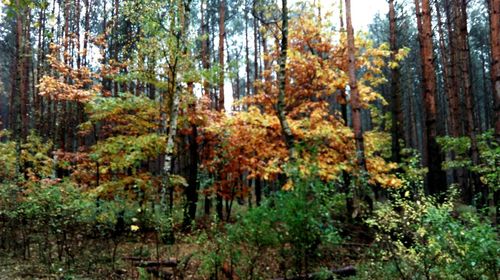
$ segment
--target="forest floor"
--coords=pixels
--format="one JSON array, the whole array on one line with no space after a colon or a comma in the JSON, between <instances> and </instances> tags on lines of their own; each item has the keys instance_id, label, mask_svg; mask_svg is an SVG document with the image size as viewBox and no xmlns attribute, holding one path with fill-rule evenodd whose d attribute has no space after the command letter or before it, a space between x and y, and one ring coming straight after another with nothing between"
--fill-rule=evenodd
<instances>
[{"instance_id":1,"label":"forest floor","mask_svg":"<svg viewBox=\"0 0 500 280\"><path fill-rule=\"evenodd\" d=\"M102 256L91 256L97 260L101 259L101 263L84 264L86 260L81 260L77 254L75 258L75 263L70 270L55 260L49 265L37 257L37 248L33 248L29 258L25 258L21 255L9 255L0 253L0 279L12 280L23 279L79 279L83 280L90 279L172 279L167 277L155 277L155 268L153 263L174 261L177 265L175 269L176 279L205 279L199 277L200 263L196 256L201 249L199 244L193 241L198 237L194 234L200 234L204 229L199 229L191 234L185 234L179 233L174 245L161 245L157 247L154 233L142 233L142 242L133 241L126 237L118 244L116 252L116 259L114 263L109 258L113 250L113 244L100 244ZM371 233L365 226L349 223L345 223L342 230L343 242L335 249L335 255L325 256L321 262L322 266L336 269L351 266L355 267L369 257L368 253L373 240ZM142 262L151 262L152 269L143 268L138 264ZM159 269L168 274L175 273L173 267ZM276 264L269 260L269 270L278 269ZM83 269L86 265L94 267L91 269ZM282 277L277 272L276 278ZM48 274L47 271L55 271Z\"/></svg>"}]
</instances>

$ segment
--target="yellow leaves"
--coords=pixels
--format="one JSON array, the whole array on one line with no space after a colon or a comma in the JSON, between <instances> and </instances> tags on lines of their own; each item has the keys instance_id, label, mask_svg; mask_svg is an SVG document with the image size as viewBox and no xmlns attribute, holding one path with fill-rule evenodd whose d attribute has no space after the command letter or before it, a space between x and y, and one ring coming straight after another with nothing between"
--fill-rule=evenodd
<instances>
[{"instance_id":1,"label":"yellow leaves","mask_svg":"<svg viewBox=\"0 0 500 280\"><path fill-rule=\"evenodd\" d=\"M13 179L16 174L16 142L12 141L2 141L0 144L0 160L2 167L0 170L0 178L6 179ZM0 133L0 137L7 136L10 134L6 131L1 129Z\"/></svg>"},{"instance_id":2,"label":"yellow leaves","mask_svg":"<svg viewBox=\"0 0 500 280\"><path fill-rule=\"evenodd\" d=\"M370 175L370 183L377 185L381 185L382 187L393 188L398 188L402 186L403 181L395 176L395 175L391 173L398 166L392 163L388 163L380 157L373 157L367 159L367 165L368 171Z\"/></svg>"},{"instance_id":3,"label":"yellow leaves","mask_svg":"<svg viewBox=\"0 0 500 280\"><path fill-rule=\"evenodd\" d=\"M293 181L292 180L288 180L284 186L283 184L282 190L286 191L290 191L294 189Z\"/></svg>"},{"instance_id":4,"label":"yellow leaves","mask_svg":"<svg viewBox=\"0 0 500 280\"><path fill-rule=\"evenodd\" d=\"M383 156L387 157L390 155L391 139L389 134L384 132L371 131L366 133L365 134L365 154L367 158L366 160L368 171L370 175L370 183L389 188L397 188L402 187L403 181L396 176L394 172L399 166L395 163L385 161Z\"/></svg>"},{"instance_id":5,"label":"yellow leaves","mask_svg":"<svg viewBox=\"0 0 500 280\"><path fill-rule=\"evenodd\" d=\"M395 69L399 67L399 63L395 61L390 61L388 65L391 69Z\"/></svg>"},{"instance_id":6,"label":"yellow leaves","mask_svg":"<svg viewBox=\"0 0 500 280\"><path fill-rule=\"evenodd\" d=\"M386 132L376 131L370 131L365 133L365 152L367 156L372 156L376 152L389 158L390 152L391 142L391 138L390 134Z\"/></svg>"},{"instance_id":7,"label":"yellow leaves","mask_svg":"<svg viewBox=\"0 0 500 280\"><path fill-rule=\"evenodd\" d=\"M390 51L390 47L389 43L385 42L381 44L380 43L379 49L382 51Z\"/></svg>"},{"instance_id":8,"label":"yellow leaves","mask_svg":"<svg viewBox=\"0 0 500 280\"><path fill-rule=\"evenodd\" d=\"M311 113L310 118L311 125L313 126L318 123L323 121L326 116L328 116L328 112L325 111L318 108L319 109L316 109Z\"/></svg>"},{"instance_id":9,"label":"yellow leaves","mask_svg":"<svg viewBox=\"0 0 500 280\"><path fill-rule=\"evenodd\" d=\"M358 83L358 86L360 98L364 107L367 107L369 103L373 102L379 99L384 100L382 96L372 88L361 83Z\"/></svg>"},{"instance_id":10,"label":"yellow leaves","mask_svg":"<svg viewBox=\"0 0 500 280\"><path fill-rule=\"evenodd\" d=\"M26 143L21 144L20 166L27 166L24 172L28 176L30 180L35 181L51 176L53 171L53 160L50 156L50 152L52 148L52 143L49 141L45 142L39 137L32 132L28 137Z\"/></svg>"},{"instance_id":11,"label":"yellow leaves","mask_svg":"<svg viewBox=\"0 0 500 280\"><path fill-rule=\"evenodd\" d=\"M408 48L401 48L394 54L395 55L390 57L394 59L388 62L388 64L389 68L394 69L398 68L399 66L399 62L400 62L405 59L410 49Z\"/></svg>"},{"instance_id":12,"label":"yellow leaves","mask_svg":"<svg viewBox=\"0 0 500 280\"><path fill-rule=\"evenodd\" d=\"M229 187L233 187L239 184L239 179L243 173L248 172L248 179L252 178L259 177L265 180L274 180L281 171L281 166L287 154L287 150L281 136L279 126L279 122L276 116L269 114L262 114L258 108L251 106L247 112L238 112L231 116L223 114L220 117L214 116L201 131L204 145L202 158L204 159L202 165L204 169L210 172L219 172L221 178L225 178L223 182L217 182L222 190L226 190Z\"/></svg>"},{"instance_id":13,"label":"yellow leaves","mask_svg":"<svg viewBox=\"0 0 500 280\"><path fill-rule=\"evenodd\" d=\"M138 231L139 230L139 226L135 225L131 225L130 228L131 231L134 232Z\"/></svg>"},{"instance_id":14,"label":"yellow leaves","mask_svg":"<svg viewBox=\"0 0 500 280\"><path fill-rule=\"evenodd\" d=\"M186 179L182 176L174 174L172 174L171 176L170 174L169 182L171 186L176 187L187 187L188 185L188 183Z\"/></svg>"},{"instance_id":15,"label":"yellow leaves","mask_svg":"<svg viewBox=\"0 0 500 280\"><path fill-rule=\"evenodd\" d=\"M409 52L410 52L410 48L406 47L404 48L399 49L395 56L396 61L399 62L406 58Z\"/></svg>"}]
</instances>

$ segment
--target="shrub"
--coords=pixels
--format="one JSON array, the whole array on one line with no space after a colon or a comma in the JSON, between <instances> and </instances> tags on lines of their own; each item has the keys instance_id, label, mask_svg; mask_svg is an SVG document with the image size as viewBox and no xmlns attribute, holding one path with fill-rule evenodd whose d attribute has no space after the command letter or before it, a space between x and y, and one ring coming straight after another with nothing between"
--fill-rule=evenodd
<instances>
[{"instance_id":1,"label":"shrub","mask_svg":"<svg viewBox=\"0 0 500 280\"><path fill-rule=\"evenodd\" d=\"M220 226L213 225L212 230L202 237L198 243L205 247L199 252L205 273L209 272L212 276L217 273L223 273L235 274L248 279L265 279L272 278L277 271L282 275L298 275L316 270L321 266L320 261L325 254L340 242L340 238L334 226L335 222L331 217L332 205L337 205L337 199L331 195L331 189L317 179L296 179L293 190L275 192L262 206L251 209L234 224L230 224L221 230Z\"/></svg>"},{"instance_id":2,"label":"shrub","mask_svg":"<svg viewBox=\"0 0 500 280\"><path fill-rule=\"evenodd\" d=\"M391 203L381 204L373 218L366 220L377 232L376 240L377 244L373 261L366 265L361 277L373 279L374 276L389 279L497 279L500 263L500 243L495 229L485 220L470 208L461 211L455 210L453 200L449 198L443 203L438 203L431 197L422 196L414 202L406 199L396 199Z\"/></svg>"}]
</instances>

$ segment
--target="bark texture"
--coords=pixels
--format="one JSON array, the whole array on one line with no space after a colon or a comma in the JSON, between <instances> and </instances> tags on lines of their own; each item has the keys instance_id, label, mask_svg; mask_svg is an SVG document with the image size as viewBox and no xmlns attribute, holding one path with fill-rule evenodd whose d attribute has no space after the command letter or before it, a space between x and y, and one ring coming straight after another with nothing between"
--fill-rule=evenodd
<instances>
[{"instance_id":1,"label":"bark texture","mask_svg":"<svg viewBox=\"0 0 500 280\"><path fill-rule=\"evenodd\" d=\"M491 52L491 70L490 70L493 89L495 107L494 108L494 121L495 133L497 141L500 141L500 0L489 0L490 16L490 30Z\"/></svg>"},{"instance_id":2,"label":"bark texture","mask_svg":"<svg viewBox=\"0 0 500 280\"><path fill-rule=\"evenodd\" d=\"M286 83L286 68L288 45L288 13L287 0L282 0L282 18L281 35L279 63L278 82L278 87L279 89L277 103L277 113L279 121L281 125L282 133L288 148L290 159L294 160L295 156L294 140L292 132L286 117L285 109L286 105L285 95Z\"/></svg>"},{"instance_id":3,"label":"bark texture","mask_svg":"<svg viewBox=\"0 0 500 280\"><path fill-rule=\"evenodd\" d=\"M349 62L348 67L348 71L350 92L352 111L352 120L356 145L356 154L357 164L362 172L366 172L366 162L364 152L364 143L361 119L361 107L356 75L356 64L355 53L354 30L352 25L351 12L351 0L345 0L347 30L348 52L348 58Z\"/></svg>"},{"instance_id":4,"label":"bark texture","mask_svg":"<svg viewBox=\"0 0 500 280\"><path fill-rule=\"evenodd\" d=\"M391 68L391 98L392 124L391 128L392 140L392 161L397 162L401 162L400 141L403 137L404 133L403 128L403 113L401 107L402 102L401 101L400 78L400 71L399 66ZM397 33L397 22L395 6L395 0L389 0L389 16L390 38L389 38L391 54L391 60L395 61L398 50Z\"/></svg>"},{"instance_id":5,"label":"bark texture","mask_svg":"<svg viewBox=\"0 0 500 280\"><path fill-rule=\"evenodd\" d=\"M445 174L441 168L442 156L439 146L436 141L437 133L437 119L436 96L436 81L433 51L431 12L429 0L415 0L415 2L421 59L422 77L422 88L425 112L424 147L423 152L424 164L428 167L427 180L427 191L430 193L438 193L445 190L446 185Z\"/></svg>"}]
</instances>

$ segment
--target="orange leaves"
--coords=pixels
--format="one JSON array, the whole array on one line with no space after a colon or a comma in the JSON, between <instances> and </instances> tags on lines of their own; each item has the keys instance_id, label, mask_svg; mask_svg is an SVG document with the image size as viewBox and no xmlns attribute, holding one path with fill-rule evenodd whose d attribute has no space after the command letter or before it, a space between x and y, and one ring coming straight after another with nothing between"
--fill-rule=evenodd
<instances>
[{"instance_id":1,"label":"orange leaves","mask_svg":"<svg viewBox=\"0 0 500 280\"><path fill-rule=\"evenodd\" d=\"M210 171L227 174L233 174L232 177L237 178L246 171L249 178L258 177L266 179L275 178L281 171L280 166L287 154L287 150L281 138L278 119L274 116L261 114L256 107L250 107L248 112L242 112L230 117L223 115L218 122L211 123L204 129L203 138L203 143L205 144L203 166Z\"/></svg>"},{"instance_id":2,"label":"orange leaves","mask_svg":"<svg viewBox=\"0 0 500 280\"><path fill-rule=\"evenodd\" d=\"M89 101L99 93L106 95L109 93L102 92L102 85L94 82L104 77L109 77L118 74L120 70L126 67L126 63L121 63L111 60L102 65L99 73L91 71L88 67L84 66L75 67L72 55L65 50L61 50L62 46L51 43L49 47L51 52L46 58L49 62L54 74L43 76L37 86L39 89L39 95L49 97L56 100L75 101L85 103ZM103 37L98 36L92 41L99 47L104 48L106 44ZM81 51L82 56L87 54L87 50L85 49ZM76 37L71 40L77 40Z\"/></svg>"},{"instance_id":3,"label":"orange leaves","mask_svg":"<svg viewBox=\"0 0 500 280\"><path fill-rule=\"evenodd\" d=\"M298 158L297 174L304 177L311 176L311 166L314 166L316 174L324 181L333 181L345 171L355 176L359 173L356 164L355 143L352 130L340 119L334 108L340 104L349 104L349 99L339 94L349 85L346 71L348 62L344 36L319 23L312 17L303 16L291 21L285 93L287 119L297 144ZM288 159L288 154L276 113L278 89L276 77L278 52L275 48L265 58L268 67L263 74L263 79L255 82L257 93L240 101L249 107L248 112L237 112L230 116L223 114L207 111L205 121L200 138L203 148L203 168L210 173L217 174L215 182L217 192L224 193L241 185L243 174L247 179L257 177L267 180L274 180L283 172ZM358 36L356 60L356 65L361 75L358 85L362 104L366 109L372 101L383 100L381 95L374 90L374 86L386 81L381 72L390 53L385 45L375 49L371 42ZM386 187L398 187L402 182L394 175L397 165L384 161L384 149L391 146L386 143L388 135L368 133L367 138L367 163L370 183ZM293 189L292 183L284 185L283 189L289 190ZM336 105L333 94L339 97Z\"/></svg>"},{"instance_id":4,"label":"orange leaves","mask_svg":"<svg viewBox=\"0 0 500 280\"><path fill-rule=\"evenodd\" d=\"M86 67L81 67L77 69L73 69L71 65L71 57L65 52L62 54L64 62L57 58L57 54L60 53L60 47L51 43L50 48L52 53L47 56L47 60L50 62L52 69L58 74L53 76L43 76L37 86L39 89L39 95L50 97L57 100L61 100L83 102L89 102L96 93L90 89L93 82L92 78L95 74L91 73L90 69Z\"/></svg>"},{"instance_id":5,"label":"orange leaves","mask_svg":"<svg viewBox=\"0 0 500 280\"><path fill-rule=\"evenodd\" d=\"M66 83L63 77L57 78L49 76L45 76L40 79L40 82L38 86L40 90L39 95L43 96L47 96L57 100L65 100L72 101L87 102L91 100L95 95L93 91L81 89L82 84L78 84L74 85Z\"/></svg>"}]
</instances>

